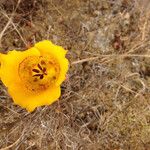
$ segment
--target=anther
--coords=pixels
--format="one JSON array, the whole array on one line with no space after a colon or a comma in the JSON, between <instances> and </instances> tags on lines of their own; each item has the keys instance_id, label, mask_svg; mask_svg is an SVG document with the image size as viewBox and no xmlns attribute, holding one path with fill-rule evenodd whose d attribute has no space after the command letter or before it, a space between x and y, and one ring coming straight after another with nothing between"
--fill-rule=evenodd
<instances>
[{"instance_id":1,"label":"anther","mask_svg":"<svg viewBox=\"0 0 150 150\"><path fill-rule=\"evenodd\" d=\"M41 64L44 65L46 64L44 60L41 60Z\"/></svg>"},{"instance_id":2,"label":"anther","mask_svg":"<svg viewBox=\"0 0 150 150\"><path fill-rule=\"evenodd\" d=\"M38 64L38 67L41 71L42 69L42 68L40 64Z\"/></svg>"},{"instance_id":3,"label":"anther","mask_svg":"<svg viewBox=\"0 0 150 150\"><path fill-rule=\"evenodd\" d=\"M47 71L46 70L45 66L43 69L43 72Z\"/></svg>"},{"instance_id":4,"label":"anther","mask_svg":"<svg viewBox=\"0 0 150 150\"><path fill-rule=\"evenodd\" d=\"M32 71L36 73L40 73L41 72L37 69L32 69Z\"/></svg>"},{"instance_id":5,"label":"anther","mask_svg":"<svg viewBox=\"0 0 150 150\"><path fill-rule=\"evenodd\" d=\"M43 79L44 75L42 75L44 74L40 75L40 79Z\"/></svg>"},{"instance_id":6,"label":"anther","mask_svg":"<svg viewBox=\"0 0 150 150\"><path fill-rule=\"evenodd\" d=\"M42 75L40 74L37 74L33 75L33 77L40 76Z\"/></svg>"},{"instance_id":7,"label":"anther","mask_svg":"<svg viewBox=\"0 0 150 150\"><path fill-rule=\"evenodd\" d=\"M45 66L43 69L44 70L42 70L45 75L47 75Z\"/></svg>"},{"instance_id":8,"label":"anther","mask_svg":"<svg viewBox=\"0 0 150 150\"><path fill-rule=\"evenodd\" d=\"M56 76L53 76L54 81L56 78Z\"/></svg>"}]
</instances>

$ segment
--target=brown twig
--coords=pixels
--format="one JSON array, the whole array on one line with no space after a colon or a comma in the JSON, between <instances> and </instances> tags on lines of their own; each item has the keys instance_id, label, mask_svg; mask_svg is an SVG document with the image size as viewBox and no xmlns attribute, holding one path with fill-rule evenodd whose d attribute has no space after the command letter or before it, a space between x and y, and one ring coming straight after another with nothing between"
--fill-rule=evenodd
<instances>
[{"instance_id":1,"label":"brown twig","mask_svg":"<svg viewBox=\"0 0 150 150\"><path fill-rule=\"evenodd\" d=\"M73 62L70 64L75 65L81 63L90 61L100 59L98 58L104 57L108 57L106 58L111 57L111 58L114 57L114 59L115 59L127 57L141 57L150 58L150 55L148 54L124 54L116 55L118 54L114 55L100 55L96 57L92 57L79 60Z\"/></svg>"}]
</instances>

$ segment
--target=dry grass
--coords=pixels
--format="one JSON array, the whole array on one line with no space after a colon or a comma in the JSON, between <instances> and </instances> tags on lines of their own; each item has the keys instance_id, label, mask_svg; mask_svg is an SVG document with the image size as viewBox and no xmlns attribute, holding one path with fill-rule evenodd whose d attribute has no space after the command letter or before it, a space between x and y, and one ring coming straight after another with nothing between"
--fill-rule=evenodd
<instances>
[{"instance_id":1,"label":"dry grass","mask_svg":"<svg viewBox=\"0 0 150 150\"><path fill-rule=\"evenodd\" d=\"M62 95L59 101L50 106L38 108L34 113L28 113L19 107L14 105L5 88L1 82L0 91L0 150L73 150L148 150L150 147L150 13L149 9L150 7L149 0L115 0L31 0L6 0L0 0L0 48L2 52L6 52L12 49L25 49L38 41L45 39L49 39L69 50L67 57L71 63L68 78L62 86Z\"/></svg>"}]
</instances>

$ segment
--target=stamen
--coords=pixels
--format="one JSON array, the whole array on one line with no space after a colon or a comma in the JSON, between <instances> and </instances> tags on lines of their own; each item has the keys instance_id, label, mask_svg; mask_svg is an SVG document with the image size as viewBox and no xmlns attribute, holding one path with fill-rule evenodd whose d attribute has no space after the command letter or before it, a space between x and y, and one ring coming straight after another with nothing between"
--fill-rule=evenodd
<instances>
[{"instance_id":1,"label":"stamen","mask_svg":"<svg viewBox=\"0 0 150 150\"><path fill-rule=\"evenodd\" d=\"M40 73L41 72L37 69L32 69L32 71L36 73Z\"/></svg>"},{"instance_id":2,"label":"stamen","mask_svg":"<svg viewBox=\"0 0 150 150\"><path fill-rule=\"evenodd\" d=\"M40 79L43 79L44 75L42 75L44 74L40 75Z\"/></svg>"},{"instance_id":3,"label":"stamen","mask_svg":"<svg viewBox=\"0 0 150 150\"><path fill-rule=\"evenodd\" d=\"M33 77L40 76L42 75L40 74L37 74L33 75Z\"/></svg>"},{"instance_id":4,"label":"stamen","mask_svg":"<svg viewBox=\"0 0 150 150\"><path fill-rule=\"evenodd\" d=\"M30 57L24 60L20 63L19 69L19 73L21 80L22 80L27 84L27 88L30 90L40 91L49 88L49 86L50 86L55 83L58 77L60 70L59 66L58 66L57 62L50 57L46 56L40 57L36 57L36 56L34 57Z\"/></svg>"},{"instance_id":5,"label":"stamen","mask_svg":"<svg viewBox=\"0 0 150 150\"><path fill-rule=\"evenodd\" d=\"M44 72L46 72L46 68L44 66L43 71Z\"/></svg>"},{"instance_id":6,"label":"stamen","mask_svg":"<svg viewBox=\"0 0 150 150\"><path fill-rule=\"evenodd\" d=\"M38 64L38 68L42 71L42 68L40 64Z\"/></svg>"},{"instance_id":7,"label":"stamen","mask_svg":"<svg viewBox=\"0 0 150 150\"><path fill-rule=\"evenodd\" d=\"M56 80L56 76L53 76L53 80Z\"/></svg>"},{"instance_id":8,"label":"stamen","mask_svg":"<svg viewBox=\"0 0 150 150\"><path fill-rule=\"evenodd\" d=\"M46 64L44 60L41 60L41 64L44 65Z\"/></svg>"}]
</instances>

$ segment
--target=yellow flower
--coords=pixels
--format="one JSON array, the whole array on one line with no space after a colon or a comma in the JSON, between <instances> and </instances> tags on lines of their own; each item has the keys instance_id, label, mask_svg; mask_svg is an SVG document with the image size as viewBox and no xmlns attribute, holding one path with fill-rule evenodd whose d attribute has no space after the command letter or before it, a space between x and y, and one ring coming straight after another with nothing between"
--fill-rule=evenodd
<instances>
[{"instance_id":1,"label":"yellow flower","mask_svg":"<svg viewBox=\"0 0 150 150\"><path fill-rule=\"evenodd\" d=\"M67 51L65 50L61 47L53 44L49 41L46 40L35 44L35 46L25 51L18 51L14 50L7 53L9 54L0 54L0 60L1 64L0 71L0 77L2 81L8 89L8 93L10 94L13 99L14 103L19 105L24 108L26 108L29 112L33 111L36 107L46 105L50 105L60 97L61 93L60 84L65 80L66 72L67 74L69 64L67 59L65 57Z\"/></svg>"}]
</instances>

